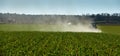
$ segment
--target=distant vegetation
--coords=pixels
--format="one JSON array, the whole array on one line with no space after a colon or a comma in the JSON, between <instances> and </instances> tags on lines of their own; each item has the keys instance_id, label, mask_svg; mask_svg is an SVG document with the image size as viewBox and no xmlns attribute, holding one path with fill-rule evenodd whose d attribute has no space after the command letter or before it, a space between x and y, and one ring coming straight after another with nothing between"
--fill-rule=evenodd
<instances>
[{"instance_id":1,"label":"distant vegetation","mask_svg":"<svg viewBox=\"0 0 120 56\"><path fill-rule=\"evenodd\" d=\"M0 23L3 24L9 23L13 24L17 23L18 24L60 24L62 22L71 22L72 24L76 24L80 21L82 20L80 19L86 19L86 18L94 21L94 23L99 24L120 24L120 13L108 14L108 13L94 14L88 15L90 14L82 15L29 15L21 14L17 14L3 13L5 14L1 13L0 14Z\"/></svg>"},{"instance_id":2,"label":"distant vegetation","mask_svg":"<svg viewBox=\"0 0 120 56\"><path fill-rule=\"evenodd\" d=\"M97 24L114 24L112 25L117 24L119 25L120 23L120 13L108 14L110 13L103 13L99 14L93 14L88 16L94 18L94 20L96 23Z\"/></svg>"}]
</instances>

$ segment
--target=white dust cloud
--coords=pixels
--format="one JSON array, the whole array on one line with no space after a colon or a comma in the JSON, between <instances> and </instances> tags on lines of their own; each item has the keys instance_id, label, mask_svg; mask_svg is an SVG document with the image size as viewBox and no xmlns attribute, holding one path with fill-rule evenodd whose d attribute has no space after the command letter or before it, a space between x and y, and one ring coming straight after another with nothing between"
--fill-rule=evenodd
<instances>
[{"instance_id":1,"label":"white dust cloud","mask_svg":"<svg viewBox=\"0 0 120 56\"><path fill-rule=\"evenodd\" d=\"M65 17L64 19L62 18L63 19L58 19L58 17L55 17L57 18L50 21L48 22L53 23L54 20L54 24L51 25L56 25L51 27L50 28L48 26L48 29L46 31L49 29L50 30L48 31L52 31L65 32L99 32L97 33L102 32L101 30L96 27L96 24L95 24L93 19L88 17L77 17L79 18L75 17L71 16L72 17ZM52 27L52 30L51 29Z\"/></svg>"}]
</instances>

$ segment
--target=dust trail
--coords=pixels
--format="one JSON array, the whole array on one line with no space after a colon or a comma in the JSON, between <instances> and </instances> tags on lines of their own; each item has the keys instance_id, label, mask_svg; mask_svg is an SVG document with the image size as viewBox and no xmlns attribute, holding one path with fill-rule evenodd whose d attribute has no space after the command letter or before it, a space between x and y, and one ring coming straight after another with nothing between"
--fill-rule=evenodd
<instances>
[{"instance_id":1,"label":"dust trail","mask_svg":"<svg viewBox=\"0 0 120 56\"><path fill-rule=\"evenodd\" d=\"M94 27L93 23L94 23L93 19L92 19L88 17L81 17L81 19L77 20L76 24L77 22L77 24L74 25L70 22L69 22L66 24L64 24L64 31L78 32L103 32L101 30L96 28L96 24Z\"/></svg>"},{"instance_id":2,"label":"dust trail","mask_svg":"<svg viewBox=\"0 0 120 56\"><path fill-rule=\"evenodd\" d=\"M54 25L59 25L59 27L54 26L56 27L53 27L54 30L52 31L66 32L103 32L101 30L96 28L97 27L92 24L94 24L94 20L93 19L88 17L82 17L84 16L80 17L76 18L78 17L69 16L59 19L56 17L56 19L51 19L53 20L48 22L53 23L52 21L55 21L53 25L56 24ZM58 29L59 29L59 30L58 31Z\"/></svg>"},{"instance_id":3,"label":"dust trail","mask_svg":"<svg viewBox=\"0 0 120 56\"><path fill-rule=\"evenodd\" d=\"M80 24L76 25L64 25L63 27L63 31L66 32L103 32L99 29L97 29L90 25L85 25Z\"/></svg>"}]
</instances>

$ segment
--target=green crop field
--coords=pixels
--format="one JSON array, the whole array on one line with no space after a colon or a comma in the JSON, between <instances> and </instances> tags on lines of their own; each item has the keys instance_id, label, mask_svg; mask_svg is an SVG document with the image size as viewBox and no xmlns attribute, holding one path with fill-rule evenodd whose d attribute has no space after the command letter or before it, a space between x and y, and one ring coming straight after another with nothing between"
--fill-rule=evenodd
<instances>
[{"instance_id":1,"label":"green crop field","mask_svg":"<svg viewBox=\"0 0 120 56\"><path fill-rule=\"evenodd\" d=\"M47 25L33 24L0 24L0 31L60 31L61 30L61 26L60 25L54 26L56 25Z\"/></svg>"},{"instance_id":2,"label":"green crop field","mask_svg":"<svg viewBox=\"0 0 120 56\"><path fill-rule=\"evenodd\" d=\"M112 35L105 33L79 33L75 32L77 33L67 32L24 32L20 31L22 32L0 32L0 56L99 56L97 55L102 56L119 56L120 54L120 36L118 35L110 34Z\"/></svg>"},{"instance_id":3,"label":"green crop field","mask_svg":"<svg viewBox=\"0 0 120 56\"><path fill-rule=\"evenodd\" d=\"M99 25L98 28L102 30L103 33L89 33L71 32L40 32L38 31L49 29L46 31L53 30L61 30L60 26L56 26L58 27L57 29L52 25L33 25L29 25L23 24L25 25L17 24L1 24L0 27L0 56L120 56L120 36L119 34L120 26L111 26Z\"/></svg>"},{"instance_id":4,"label":"green crop field","mask_svg":"<svg viewBox=\"0 0 120 56\"><path fill-rule=\"evenodd\" d=\"M0 24L0 31L58 31L62 30L63 25L61 28L61 25L46 25L32 24ZM120 33L120 25L98 25L98 27L101 31L102 29L102 32L111 33Z\"/></svg>"},{"instance_id":5,"label":"green crop field","mask_svg":"<svg viewBox=\"0 0 120 56\"><path fill-rule=\"evenodd\" d=\"M108 33L119 34L120 34L120 25L99 25L98 28L102 30L102 32Z\"/></svg>"}]
</instances>

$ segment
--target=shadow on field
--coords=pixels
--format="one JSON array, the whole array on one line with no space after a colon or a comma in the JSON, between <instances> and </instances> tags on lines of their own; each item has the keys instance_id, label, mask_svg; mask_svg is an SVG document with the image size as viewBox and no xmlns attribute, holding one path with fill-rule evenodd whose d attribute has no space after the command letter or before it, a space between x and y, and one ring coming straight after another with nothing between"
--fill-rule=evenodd
<instances>
[{"instance_id":1,"label":"shadow on field","mask_svg":"<svg viewBox=\"0 0 120 56\"><path fill-rule=\"evenodd\" d=\"M5 56L5 54L3 50L1 48L0 50L0 56Z\"/></svg>"}]
</instances>

